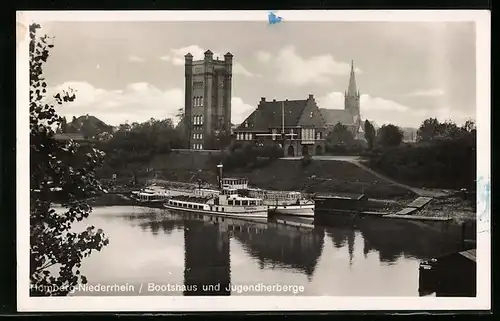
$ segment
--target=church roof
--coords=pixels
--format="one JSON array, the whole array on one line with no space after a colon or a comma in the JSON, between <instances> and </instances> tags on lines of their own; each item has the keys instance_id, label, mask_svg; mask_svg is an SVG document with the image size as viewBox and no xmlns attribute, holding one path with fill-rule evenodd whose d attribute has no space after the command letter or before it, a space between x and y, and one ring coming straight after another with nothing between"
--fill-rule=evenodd
<instances>
[{"instance_id":1,"label":"church roof","mask_svg":"<svg viewBox=\"0 0 500 321\"><path fill-rule=\"evenodd\" d=\"M320 108L320 110L327 125L335 125L340 122L341 124L346 125L354 124L352 115L347 111L342 109L334 109Z\"/></svg>"},{"instance_id":2,"label":"church roof","mask_svg":"<svg viewBox=\"0 0 500 321\"><path fill-rule=\"evenodd\" d=\"M356 84L354 67L354 63L352 60L351 65L351 69L349 83L347 94L347 96L356 96L357 94L357 88Z\"/></svg>"},{"instance_id":3,"label":"church roof","mask_svg":"<svg viewBox=\"0 0 500 321\"><path fill-rule=\"evenodd\" d=\"M307 104L307 100L288 100L284 101L261 101L257 109L245 119L245 121L236 129L267 130L271 128L280 128L282 125L282 105L283 103L284 127L293 127L298 126L299 120Z\"/></svg>"}]
</instances>

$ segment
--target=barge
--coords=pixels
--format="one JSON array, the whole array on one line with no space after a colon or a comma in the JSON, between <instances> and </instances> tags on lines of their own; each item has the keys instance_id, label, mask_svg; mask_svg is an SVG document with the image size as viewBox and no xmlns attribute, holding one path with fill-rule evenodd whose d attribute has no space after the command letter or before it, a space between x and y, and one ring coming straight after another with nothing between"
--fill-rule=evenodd
<instances>
[{"instance_id":1,"label":"barge","mask_svg":"<svg viewBox=\"0 0 500 321\"><path fill-rule=\"evenodd\" d=\"M340 214L344 213L357 214L362 214L366 207L367 203L367 199L366 195L362 194L318 194L313 197L316 207L317 213L326 214Z\"/></svg>"}]
</instances>

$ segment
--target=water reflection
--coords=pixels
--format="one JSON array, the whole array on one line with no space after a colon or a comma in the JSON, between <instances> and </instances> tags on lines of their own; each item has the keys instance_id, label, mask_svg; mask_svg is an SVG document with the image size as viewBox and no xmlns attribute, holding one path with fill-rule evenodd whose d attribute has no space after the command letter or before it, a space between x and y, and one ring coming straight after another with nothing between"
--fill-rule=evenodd
<instances>
[{"instance_id":1,"label":"water reflection","mask_svg":"<svg viewBox=\"0 0 500 321\"><path fill-rule=\"evenodd\" d=\"M230 256L229 235L227 231L223 226L204 220L184 220L184 250L185 254L184 283L187 289L183 295L230 295L228 288L230 284Z\"/></svg>"},{"instance_id":2,"label":"water reflection","mask_svg":"<svg viewBox=\"0 0 500 321\"><path fill-rule=\"evenodd\" d=\"M458 251L462 249L462 240L461 227L452 223L440 221L436 222L431 221L425 222L397 219L391 219L367 216L330 215L317 217L315 223L327 226L327 234L338 249L347 245L351 256L353 251L353 244L356 232L361 233L363 241L363 252L365 256L372 252L378 252L381 263L393 264L401 257L420 259L426 259L453 251Z\"/></svg>"},{"instance_id":3,"label":"water reflection","mask_svg":"<svg viewBox=\"0 0 500 321\"><path fill-rule=\"evenodd\" d=\"M267 224L263 226L259 225L251 227L234 229L233 234L235 238L245 245L247 253L259 261L259 268L262 269L267 266L286 268L291 268L305 274L310 280L313 275L324 245L324 230L320 228L308 229L292 226L276 224Z\"/></svg>"},{"instance_id":4,"label":"water reflection","mask_svg":"<svg viewBox=\"0 0 500 321\"><path fill-rule=\"evenodd\" d=\"M301 295L390 295L418 296L418 263L423 259L453 251L460 246L459 230L449 224L424 224L401 220L339 216L318 217L315 221L299 221L303 226L288 226L275 221L220 218L205 215L168 212L164 210L133 207L96 208L85 224L102 227L110 239L110 244L102 251L94 254L84 262L82 270L90 282L103 284L118 283L132 283L138 288L148 289L148 285L156 285L152 290L132 293L80 293L76 295L267 295L263 293L237 293L228 288L229 284L291 284L304 286L305 290ZM173 290L163 291L157 285L176 285ZM276 295L290 295L290 293L272 293ZM288 223L294 223L293 219L287 218Z\"/></svg>"}]
</instances>

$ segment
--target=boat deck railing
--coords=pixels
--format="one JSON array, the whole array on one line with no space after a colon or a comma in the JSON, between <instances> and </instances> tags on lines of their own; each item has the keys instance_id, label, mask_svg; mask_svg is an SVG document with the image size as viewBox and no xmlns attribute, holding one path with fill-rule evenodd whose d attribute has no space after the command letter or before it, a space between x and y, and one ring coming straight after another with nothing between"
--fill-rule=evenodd
<instances>
[{"instance_id":1,"label":"boat deck railing","mask_svg":"<svg viewBox=\"0 0 500 321\"><path fill-rule=\"evenodd\" d=\"M195 196L179 195L178 196L174 196L170 198L172 200L188 202L200 203L201 202L206 202L211 198L209 197Z\"/></svg>"}]
</instances>

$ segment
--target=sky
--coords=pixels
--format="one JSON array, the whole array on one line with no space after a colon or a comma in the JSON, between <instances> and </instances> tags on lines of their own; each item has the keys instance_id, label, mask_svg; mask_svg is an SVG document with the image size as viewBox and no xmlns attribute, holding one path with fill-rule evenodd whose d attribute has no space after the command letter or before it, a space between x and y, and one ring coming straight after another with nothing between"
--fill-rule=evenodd
<instances>
[{"instance_id":1,"label":"sky","mask_svg":"<svg viewBox=\"0 0 500 321\"><path fill-rule=\"evenodd\" d=\"M58 108L58 113L67 117L90 114L112 125L175 117L179 108L184 108L184 54L190 52L197 59L202 59L204 50L210 49L217 56L230 51L233 55L232 123L239 124L256 108L261 98L282 100L305 99L312 93L320 108L343 109L343 95L348 85L351 60L355 63L357 85L361 95L361 118L373 121L378 125L392 123L402 127L418 127L424 119L431 117L461 123L476 117L476 79L475 26L473 22L287 22L271 25L261 21L232 22L44 22L42 32L54 38L49 60L44 68L44 74L51 90L76 89L76 101Z\"/></svg>"}]
</instances>

